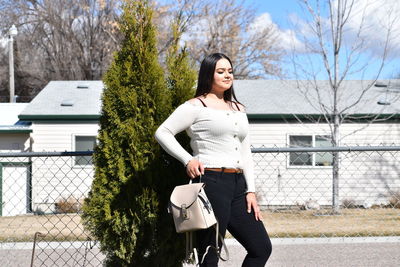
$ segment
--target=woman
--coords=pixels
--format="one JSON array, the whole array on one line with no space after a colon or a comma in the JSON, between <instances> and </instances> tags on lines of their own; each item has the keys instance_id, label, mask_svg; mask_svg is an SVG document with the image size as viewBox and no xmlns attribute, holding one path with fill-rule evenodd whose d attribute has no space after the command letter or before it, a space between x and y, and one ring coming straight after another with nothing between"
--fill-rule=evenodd
<instances>
[{"instance_id":1,"label":"woman","mask_svg":"<svg viewBox=\"0 0 400 267\"><path fill-rule=\"evenodd\" d=\"M271 242L261 220L261 213L256 201L252 157L250 147L248 131L248 121L243 106L237 101L233 89L233 70L231 61L226 55L219 53L208 55L202 62L199 73L197 90L194 98L179 106L157 130L155 136L157 140L166 151L184 164L188 175L194 182L198 182L201 174L201 181L206 184L205 191L210 201L219 224L220 233L223 237L227 229L244 247L248 253L243 262L243 266L264 266L271 253ZM200 258L209 244L215 245L215 232L214 228L197 231L198 247ZM185 129L191 139L190 143L193 150L193 156L186 151L177 141L174 136ZM216 251L210 250L201 266L218 266L218 257Z\"/></svg>"}]
</instances>

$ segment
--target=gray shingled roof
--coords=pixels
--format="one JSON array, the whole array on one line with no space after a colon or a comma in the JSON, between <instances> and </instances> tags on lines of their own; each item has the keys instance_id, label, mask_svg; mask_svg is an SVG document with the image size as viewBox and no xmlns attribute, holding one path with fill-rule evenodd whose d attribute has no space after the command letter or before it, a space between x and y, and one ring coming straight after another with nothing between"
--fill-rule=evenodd
<instances>
[{"instance_id":1,"label":"gray shingled roof","mask_svg":"<svg viewBox=\"0 0 400 267\"><path fill-rule=\"evenodd\" d=\"M306 81L283 80L237 80L234 82L235 92L239 101L246 105L248 114L322 114L321 109L318 104L316 91L314 89L316 85ZM50 115L57 116L96 116L100 115L101 105L101 95L104 86L102 81L52 81L46 86L22 112L20 118L28 120L33 117ZM392 87L386 88L372 86L370 90L366 92L361 102L346 113L351 114L383 114L400 113L400 80L391 80ZM340 92L340 104L342 108L355 101L365 87L372 83L372 81L355 81L343 81L343 91ZM321 100L326 106L331 107L330 99L332 99L327 81L318 81L316 86L321 89ZM378 105L377 102L386 99L391 105ZM73 106L61 106L62 101L73 103ZM89 89L78 89L77 85L88 85ZM306 95L313 104L313 106L306 100ZM380 81L387 84L390 81ZM301 89L306 93L301 93Z\"/></svg>"},{"instance_id":2,"label":"gray shingled roof","mask_svg":"<svg viewBox=\"0 0 400 267\"><path fill-rule=\"evenodd\" d=\"M20 114L20 118L40 116L52 115L61 116L66 115L72 116L93 115L97 116L100 114L101 106L101 96L104 86L102 81L51 81L45 87ZM78 88L78 86L82 86L87 84L88 88ZM72 106L63 106L62 103L67 104L72 104Z\"/></svg>"},{"instance_id":3,"label":"gray shingled roof","mask_svg":"<svg viewBox=\"0 0 400 267\"><path fill-rule=\"evenodd\" d=\"M317 103L322 102L330 109L332 109L330 86L327 81L317 81L316 86L313 82L288 80L284 81L280 80L236 80L234 83L235 92L237 97L246 107L249 114L322 114L321 109ZM391 80L391 84L388 88L372 86L365 94L359 104L348 110L347 114L383 114L400 113L400 80ZM340 97L339 108L343 108L348 106L356 101L364 88L374 81L365 81L351 80L349 81L343 81L343 90L339 92ZM380 105L376 102L386 99L391 105ZM315 87L320 88L320 102L318 99ZM308 97L313 106L306 100L306 96ZM389 81L379 81L382 83L389 83Z\"/></svg>"}]
</instances>

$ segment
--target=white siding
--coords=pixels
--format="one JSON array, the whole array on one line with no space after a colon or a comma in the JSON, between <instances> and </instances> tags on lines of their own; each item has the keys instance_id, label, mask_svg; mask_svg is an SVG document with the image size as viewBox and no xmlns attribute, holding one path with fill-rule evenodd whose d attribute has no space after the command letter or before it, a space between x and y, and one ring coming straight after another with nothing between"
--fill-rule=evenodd
<instances>
[{"instance_id":1,"label":"white siding","mask_svg":"<svg viewBox=\"0 0 400 267\"><path fill-rule=\"evenodd\" d=\"M253 156L255 163L256 185L261 205L292 205L303 204L310 199L316 200L321 205L332 205L332 167L300 167L288 166L289 153L270 153L268 154L257 154ZM373 152L341 152L339 188L339 196L340 202L346 199L354 200L358 204L387 204L390 191L400 191L400 170L397 166L400 156L400 152L387 152L383 153ZM329 126L325 124L275 123L263 123L257 122L250 125L251 140L253 147L288 147L288 135L330 135ZM345 124L341 126L342 146L360 146L369 145L373 146L384 145L400 145L400 124L390 123L369 124Z\"/></svg>"},{"instance_id":2,"label":"white siding","mask_svg":"<svg viewBox=\"0 0 400 267\"><path fill-rule=\"evenodd\" d=\"M252 122L250 125L250 131L252 144L256 147L262 145L269 147L287 147L287 136L294 134L307 134L330 135L330 127L326 124L318 124L306 123L302 124L298 123L268 123ZM400 145L400 124L392 123L377 123L368 125L368 124L355 123L353 124L342 124L340 130L342 139L340 144L345 146L356 145L391 145L395 144Z\"/></svg>"},{"instance_id":3,"label":"white siding","mask_svg":"<svg viewBox=\"0 0 400 267\"><path fill-rule=\"evenodd\" d=\"M93 166L75 166L73 157L54 157L44 158L42 157L33 159L32 166L32 202L33 210L40 209L46 212L54 211L54 204L63 199L71 197L82 201L89 191L93 177ZM38 152L53 152L74 151L74 136L78 135L91 136L97 136L99 127L97 123L93 122L83 123L40 123L34 122L32 126L33 131L32 136L33 142L33 151Z\"/></svg>"},{"instance_id":4,"label":"white siding","mask_svg":"<svg viewBox=\"0 0 400 267\"><path fill-rule=\"evenodd\" d=\"M310 199L317 200L320 205L330 205L332 200L332 167L298 167L288 166L288 153L274 153L272 154L254 154L257 190L261 205L292 205L303 204ZM340 200L351 199L360 204L364 203L379 204L387 202L387 193L391 190L400 190L399 172L396 167L400 152L393 157L391 153L380 154L376 153L341 153L341 165L339 190ZM73 165L73 159L57 158L44 160L39 158L34 161L32 167L33 174L32 186L33 209L40 207L43 211L54 211L54 203L63 198L73 197L80 199L85 197L91 185L93 174L93 167L78 167ZM70 151L75 149L73 140L75 135L97 135L98 123L33 123L32 127L33 151L37 152L46 151ZM330 135L329 126L325 124L271 123L263 123L257 122L250 125L251 140L253 147L288 147L288 135ZM400 145L400 124L380 123L371 125L361 124L344 124L341 129L342 145ZM358 129L363 130L353 132Z\"/></svg>"},{"instance_id":5,"label":"white siding","mask_svg":"<svg viewBox=\"0 0 400 267\"><path fill-rule=\"evenodd\" d=\"M38 152L47 151L45 152L62 151L71 151L74 149L73 144L73 135L90 135L97 136L98 128L99 128L98 124L94 122L92 123L38 123L34 122L32 126L33 131L31 135L34 141L33 146L33 151Z\"/></svg>"},{"instance_id":6,"label":"white siding","mask_svg":"<svg viewBox=\"0 0 400 267\"><path fill-rule=\"evenodd\" d=\"M343 140L342 143L345 145L357 145L361 143L367 145L377 146L378 145L400 145L400 123L377 123L373 124L358 124L354 125L348 124L344 124L341 128Z\"/></svg>"}]
</instances>

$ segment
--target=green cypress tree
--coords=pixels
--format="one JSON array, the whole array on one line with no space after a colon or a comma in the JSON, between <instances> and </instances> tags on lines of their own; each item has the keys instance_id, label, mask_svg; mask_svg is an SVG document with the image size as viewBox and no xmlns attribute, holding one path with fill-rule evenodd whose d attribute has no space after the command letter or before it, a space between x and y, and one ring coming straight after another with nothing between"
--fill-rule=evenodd
<instances>
[{"instance_id":1,"label":"green cypress tree","mask_svg":"<svg viewBox=\"0 0 400 267\"><path fill-rule=\"evenodd\" d=\"M167 80L167 86L170 90L172 101L172 108L174 109L182 103L187 100L193 97L195 92L196 75L196 71L192 67L193 63L189 59L187 51L185 45L182 49L179 44L181 40L182 31L180 30L181 25L181 21L180 16L177 16L177 20L172 24L173 41L169 49L166 61L167 61L167 69L168 73Z\"/></svg>"},{"instance_id":2,"label":"green cypress tree","mask_svg":"<svg viewBox=\"0 0 400 267\"><path fill-rule=\"evenodd\" d=\"M157 255L160 245L156 243L158 215L164 208L159 201L160 182L163 174L160 161L161 150L154 138L154 133L158 125L165 119L171 108L170 98L165 83L163 72L158 62L157 55L155 31L152 21L152 11L148 1L134 0L125 0L119 28L124 36L121 48L115 55L114 60L104 77L105 88L102 99L102 110L100 119L99 142L94 154L95 174L91 190L85 202L82 218L85 226L101 244L101 250L106 253L106 266L150 266L156 257L167 257L167 255Z\"/></svg>"},{"instance_id":3,"label":"green cypress tree","mask_svg":"<svg viewBox=\"0 0 400 267\"><path fill-rule=\"evenodd\" d=\"M158 192L160 207L160 211L158 215L157 231L158 257L154 262L154 266L181 266L181 263L185 256L185 252L184 241L185 235L176 233L171 215L167 214L167 210L170 194L175 186L189 182L182 163L162 151L163 165L159 167L166 171L161 180L156 183L161 186ZM173 42L169 48L166 60L167 73L166 82L169 93L171 97L171 109L169 113L185 101L193 97L196 80L196 72L192 69L185 46L182 50L179 46L181 35L179 28L180 23L179 19L172 24L173 37ZM190 152L189 139L186 133L181 133L176 136L179 142Z\"/></svg>"}]
</instances>

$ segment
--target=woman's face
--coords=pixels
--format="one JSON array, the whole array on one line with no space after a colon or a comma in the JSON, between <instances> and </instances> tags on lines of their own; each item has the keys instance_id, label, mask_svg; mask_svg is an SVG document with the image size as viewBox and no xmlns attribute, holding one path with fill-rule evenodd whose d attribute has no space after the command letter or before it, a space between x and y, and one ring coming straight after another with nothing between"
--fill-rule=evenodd
<instances>
[{"instance_id":1,"label":"woman's face","mask_svg":"<svg viewBox=\"0 0 400 267\"><path fill-rule=\"evenodd\" d=\"M233 80L233 71L232 67L230 63L227 59L223 58L219 60L218 60L216 64L216 67L214 72L214 76L212 88L212 91L217 92L223 92L227 90L232 86Z\"/></svg>"}]
</instances>

